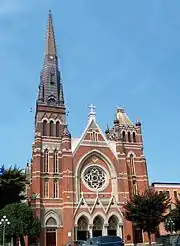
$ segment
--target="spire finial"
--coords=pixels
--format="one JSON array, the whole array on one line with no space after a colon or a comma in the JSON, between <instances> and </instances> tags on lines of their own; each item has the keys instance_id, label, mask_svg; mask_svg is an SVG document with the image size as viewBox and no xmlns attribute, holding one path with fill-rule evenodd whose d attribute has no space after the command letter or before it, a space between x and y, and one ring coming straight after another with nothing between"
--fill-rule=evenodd
<instances>
[{"instance_id":1,"label":"spire finial","mask_svg":"<svg viewBox=\"0 0 180 246\"><path fill-rule=\"evenodd\" d=\"M55 56L57 55L56 50L55 36L54 31L52 18L52 14L51 10L49 10L48 19L47 31L46 36L46 46L45 55L50 55Z\"/></svg>"}]
</instances>

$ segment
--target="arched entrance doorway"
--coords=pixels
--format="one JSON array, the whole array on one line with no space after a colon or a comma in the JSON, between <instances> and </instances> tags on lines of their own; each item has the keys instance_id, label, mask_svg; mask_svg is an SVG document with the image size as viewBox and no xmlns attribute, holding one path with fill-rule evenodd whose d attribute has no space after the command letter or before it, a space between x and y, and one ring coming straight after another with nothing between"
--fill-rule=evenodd
<instances>
[{"instance_id":1,"label":"arched entrance doorway","mask_svg":"<svg viewBox=\"0 0 180 246\"><path fill-rule=\"evenodd\" d=\"M89 235L88 230L88 220L85 216L81 216L78 221L77 236L77 240L87 240L89 236L88 233Z\"/></svg>"},{"instance_id":2,"label":"arched entrance doorway","mask_svg":"<svg viewBox=\"0 0 180 246\"><path fill-rule=\"evenodd\" d=\"M117 236L118 222L118 220L116 216L112 215L109 219L108 224L108 236Z\"/></svg>"},{"instance_id":3,"label":"arched entrance doorway","mask_svg":"<svg viewBox=\"0 0 180 246\"><path fill-rule=\"evenodd\" d=\"M46 246L56 246L56 233L57 223L55 219L51 217L46 221Z\"/></svg>"},{"instance_id":4,"label":"arched entrance doorway","mask_svg":"<svg viewBox=\"0 0 180 246\"><path fill-rule=\"evenodd\" d=\"M103 226L104 222L101 216L100 217L99 215L95 217L93 223L93 237L102 236L102 234Z\"/></svg>"}]
</instances>

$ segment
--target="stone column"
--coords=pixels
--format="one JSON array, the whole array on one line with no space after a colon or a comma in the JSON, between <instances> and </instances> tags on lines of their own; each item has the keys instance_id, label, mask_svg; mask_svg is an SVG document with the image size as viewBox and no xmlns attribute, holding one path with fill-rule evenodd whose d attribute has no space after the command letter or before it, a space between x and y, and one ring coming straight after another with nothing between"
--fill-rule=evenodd
<instances>
[{"instance_id":1,"label":"stone column","mask_svg":"<svg viewBox=\"0 0 180 246\"><path fill-rule=\"evenodd\" d=\"M108 224L104 224L103 233L102 234L103 236L107 236L108 234Z\"/></svg>"},{"instance_id":2,"label":"stone column","mask_svg":"<svg viewBox=\"0 0 180 246\"><path fill-rule=\"evenodd\" d=\"M46 228L44 228L43 232L44 236L43 234L44 242L44 246L46 246Z\"/></svg>"},{"instance_id":3,"label":"stone column","mask_svg":"<svg viewBox=\"0 0 180 246\"><path fill-rule=\"evenodd\" d=\"M89 231L89 237L92 238L93 236L93 225L91 224L90 223L88 227Z\"/></svg>"},{"instance_id":4,"label":"stone column","mask_svg":"<svg viewBox=\"0 0 180 246\"><path fill-rule=\"evenodd\" d=\"M75 225L74 228L74 240L77 240L77 237L78 225Z\"/></svg>"},{"instance_id":5,"label":"stone column","mask_svg":"<svg viewBox=\"0 0 180 246\"><path fill-rule=\"evenodd\" d=\"M119 226L117 228L117 236L121 237L122 239L123 237L123 224L119 224Z\"/></svg>"}]
</instances>

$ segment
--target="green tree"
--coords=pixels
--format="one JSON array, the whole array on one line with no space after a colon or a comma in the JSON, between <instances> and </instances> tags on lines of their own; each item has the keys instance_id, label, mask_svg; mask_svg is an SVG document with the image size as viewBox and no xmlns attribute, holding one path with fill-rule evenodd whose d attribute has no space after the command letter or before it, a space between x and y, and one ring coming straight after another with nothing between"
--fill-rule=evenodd
<instances>
[{"instance_id":1,"label":"green tree","mask_svg":"<svg viewBox=\"0 0 180 246\"><path fill-rule=\"evenodd\" d=\"M0 177L0 210L8 204L20 202L26 198L24 194L26 185L26 176L22 169L20 169L15 166L14 167L10 167L10 168L5 170L4 174L1 176Z\"/></svg>"},{"instance_id":2,"label":"green tree","mask_svg":"<svg viewBox=\"0 0 180 246\"><path fill-rule=\"evenodd\" d=\"M175 208L168 214L167 219L168 221L168 217L169 219L170 217L173 222L173 231L177 231L180 230L180 200L176 200ZM166 230L171 232L167 226Z\"/></svg>"},{"instance_id":3,"label":"green tree","mask_svg":"<svg viewBox=\"0 0 180 246\"><path fill-rule=\"evenodd\" d=\"M135 195L134 197L127 202L124 206L124 215L127 220L132 222L135 226L139 227L143 232L147 232L149 241L149 245L151 245L151 234L157 233L156 232L158 227L160 223L160 222L164 221L166 211L170 202L170 200L167 196L165 192L159 193L153 190L154 189L149 189L144 192L145 193Z\"/></svg>"},{"instance_id":4,"label":"green tree","mask_svg":"<svg viewBox=\"0 0 180 246\"><path fill-rule=\"evenodd\" d=\"M174 219L171 214L172 213L168 214L165 220L164 227L167 232L173 233L173 231L176 231Z\"/></svg>"},{"instance_id":5,"label":"green tree","mask_svg":"<svg viewBox=\"0 0 180 246\"><path fill-rule=\"evenodd\" d=\"M6 231L6 239L11 239L9 238L13 237L13 245L16 245L16 238L20 238L21 245L24 246L25 244L24 240L24 236L28 236L39 237L40 233L40 229L41 227L39 218L34 215L32 209L29 207L24 203L16 203L14 204L10 204L6 206L1 210L0 211L0 217L3 217L5 214L11 224L6 226L9 228Z\"/></svg>"}]
</instances>

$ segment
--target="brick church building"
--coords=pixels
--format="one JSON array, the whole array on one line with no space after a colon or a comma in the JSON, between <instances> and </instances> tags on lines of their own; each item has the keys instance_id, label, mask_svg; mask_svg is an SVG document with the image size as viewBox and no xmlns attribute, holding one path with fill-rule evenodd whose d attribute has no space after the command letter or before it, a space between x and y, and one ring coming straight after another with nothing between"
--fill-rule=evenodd
<instances>
[{"instance_id":1,"label":"brick church building","mask_svg":"<svg viewBox=\"0 0 180 246\"><path fill-rule=\"evenodd\" d=\"M51 11L48 17L48 24L46 38L46 44L43 68L42 67L38 96L36 104L35 123L35 131L34 140L32 148L32 162L27 164L26 171L29 182L27 190L29 202L36 213L40 218L42 226L40 240L42 246L55 246L63 245L72 240L86 240L91 237L101 235L117 235L123 238L126 245L133 245L147 240L146 235L136 228L133 228L132 224L123 218L123 204L134 194L138 191L142 192L148 185L148 178L146 160L143 154L143 143L140 122L132 123L123 108L118 108L111 128L106 129L105 134L101 129L96 120L95 106L89 106L89 113L86 126L81 137L77 138L73 138L68 128L66 117L66 108L64 100L64 94L60 71L58 65L58 60Z\"/></svg>"}]
</instances>

